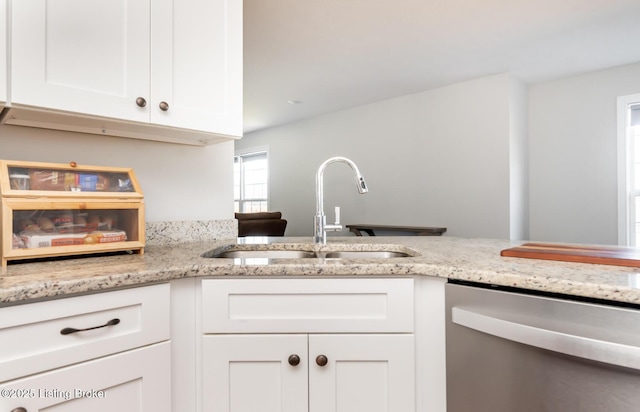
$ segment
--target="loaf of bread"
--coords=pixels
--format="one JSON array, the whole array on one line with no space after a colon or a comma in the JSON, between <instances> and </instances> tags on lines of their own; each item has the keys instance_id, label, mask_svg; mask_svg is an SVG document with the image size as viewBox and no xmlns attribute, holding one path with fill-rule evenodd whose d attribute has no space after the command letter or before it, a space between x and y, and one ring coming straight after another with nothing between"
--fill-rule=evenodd
<instances>
[{"instance_id":1,"label":"loaf of bread","mask_svg":"<svg viewBox=\"0 0 640 412\"><path fill-rule=\"evenodd\" d=\"M46 231L53 231L55 228L54 224L50 218L45 216L41 216L37 218L37 224L41 230Z\"/></svg>"}]
</instances>

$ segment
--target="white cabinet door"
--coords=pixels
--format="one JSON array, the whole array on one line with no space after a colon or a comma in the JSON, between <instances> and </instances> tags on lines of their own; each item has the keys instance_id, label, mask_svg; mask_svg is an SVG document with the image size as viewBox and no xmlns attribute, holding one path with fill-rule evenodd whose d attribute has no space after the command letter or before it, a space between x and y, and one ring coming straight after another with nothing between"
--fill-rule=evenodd
<instances>
[{"instance_id":1,"label":"white cabinet door","mask_svg":"<svg viewBox=\"0 0 640 412\"><path fill-rule=\"evenodd\" d=\"M202 389L203 395L202 410L209 412L302 412L307 410L308 401L307 360L307 335L218 335L203 337L203 380ZM299 356L299 363L293 362L288 361L292 355Z\"/></svg>"},{"instance_id":2,"label":"white cabinet door","mask_svg":"<svg viewBox=\"0 0 640 412\"><path fill-rule=\"evenodd\" d=\"M414 335L390 335L376 334L374 335L310 335L309 340L309 412L356 411L379 412L415 412L415 376ZM318 356L326 356L327 364L319 367L316 360Z\"/></svg>"},{"instance_id":3,"label":"white cabinet door","mask_svg":"<svg viewBox=\"0 0 640 412\"><path fill-rule=\"evenodd\" d=\"M359 335L211 335L203 337L203 411L212 412L305 412L357 411L378 412L415 412L415 373L414 338L412 334L401 335L381 334ZM297 365L290 365L289 357L296 354L301 360ZM328 362L321 366L315 358L325 356Z\"/></svg>"},{"instance_id":4,"label":"white cabinet door","mask_svg":"<svg viewBox=\"0 0 640 412\"><path fill-rule=\"evenodd\" d=\"M134 350L88 362L17 380L1 385L0 410L9 411L24 409L29 412L43 411L52 412L171 412L170 379L170 343L166 342L148 347Z\"/></svg>"},{"instance_id":5,"label":"white cabinet door","mask_svg":"<svg viewBox=\"0 0 640 412\"><path fill-rule=\"evenodd\" d=\"M153 0L152 31L152 69L150 111L151 123L236 136L242 136L242 0ZM163 111L160 105L166 105Z\"/></svg>"},{"instance_id":6,"label":"white cabinet door","mask_svg":"<svg viewBox=\"0 0 640 412\"><path fill-rule=\"evenodd\" d=\"M149 121L148 108L139 107L135 102L138 97L149 99L150 37L150 0L123 1L101 0L20 0L12 3L11 92L11 103L135 121Z\"/></svg>"},{"instance_id":7,"label":"white cabinet door","mask_svg":"<svg viewBox=\"0 0 640 412\"><path fill-rule=\"evenodd\" d=\"M7 9L7 5L6 0L0 0L0 108L3 106L7 99L7 74L6 70L7 44L7 17L6 13Z\"/></svg>"}]
</instances>

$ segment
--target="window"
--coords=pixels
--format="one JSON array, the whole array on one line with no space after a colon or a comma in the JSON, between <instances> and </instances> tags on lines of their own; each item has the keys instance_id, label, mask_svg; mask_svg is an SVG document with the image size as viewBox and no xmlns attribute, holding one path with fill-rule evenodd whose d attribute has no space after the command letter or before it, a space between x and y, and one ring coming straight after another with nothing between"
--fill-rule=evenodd
<instances>
[{"instance_id":1,"label":"window","mask_svg":"<svg viewBox=\"0 0 640 412\"><path fill-rule=\"evenodd\" d=\"M619 245L640 246L640 94L618 97L618 149L619 205L618 209Z\"/></svg>"},{"instance_id":2,"label":"window","mask_svg":"<svg viewBox=\"0 0 640 412\"><path fill-rule=\"evenodd\" d=\"M234 157L234 190L235 212L257 212L268 211L268 159L266 150L257 150L255 151L239 154Z\"/></svg>"}]
</instances>

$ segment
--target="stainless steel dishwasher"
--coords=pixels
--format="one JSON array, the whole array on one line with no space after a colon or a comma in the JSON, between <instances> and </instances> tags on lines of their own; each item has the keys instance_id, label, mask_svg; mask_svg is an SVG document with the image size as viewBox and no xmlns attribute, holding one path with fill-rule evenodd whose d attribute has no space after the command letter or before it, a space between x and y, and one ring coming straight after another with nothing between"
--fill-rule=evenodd
<instances>
[{"instance_id":1,"label":"stainless steel dishwasher","mask_svg":"<svg viewBox=\"0 0 640 412\"><path fill-rule=\"evenodd\" d=\"M530 295L523 291L505 290L474 284L450 284L446 285L447 322L446 327L447 355L447 411L452 412L520 412L538 411L565 412L640 412L640 309L636 307L620 307L598 302L584 302L549 296Z\"/></svg>"}]
</instances>

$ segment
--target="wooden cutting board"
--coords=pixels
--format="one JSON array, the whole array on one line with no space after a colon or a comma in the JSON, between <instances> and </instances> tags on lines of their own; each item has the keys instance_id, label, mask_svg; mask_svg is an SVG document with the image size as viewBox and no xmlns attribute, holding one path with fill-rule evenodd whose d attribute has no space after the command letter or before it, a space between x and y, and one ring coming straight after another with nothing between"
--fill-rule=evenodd
<instances>
[{"instance_id":1,"label":"wooden cutting board","mask_svg":"<svg viewBox=\"0 0 640 412\"><path fill-rule=\"evenodd\" d=\"M501 251L501 256L574 262L636 267L640 267L640 248L623 247L613 246L594 246L563 244L529 243L523 245L507 249Z\"/></svg>"}]
</instances>

